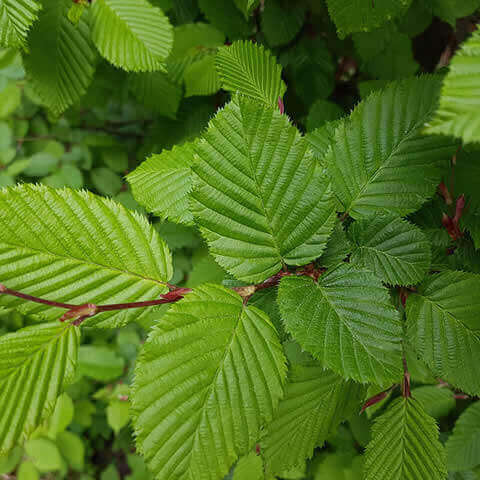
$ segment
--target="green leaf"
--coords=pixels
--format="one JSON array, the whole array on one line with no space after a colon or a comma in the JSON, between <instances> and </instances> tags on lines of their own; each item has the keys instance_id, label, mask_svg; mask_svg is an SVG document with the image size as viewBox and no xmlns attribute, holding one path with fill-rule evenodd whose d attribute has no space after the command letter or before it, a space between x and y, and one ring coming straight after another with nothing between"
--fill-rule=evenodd
<instances>
[{"instance_id":1,"label":"green leaf","mask_svg":"<svg viewBox=\"0 0 480 480\"><path fill-rule=\"evenodd\" d=\"M63 393L57 400L53 414L49 421L49 427L48 431L49 437L54 438L59 433L63 432L69 426L73 419L74 415L74 408L73 401L67 393Z\"/></svg>"},{"instance_id":2,"label":"green leaf","mask_svg":"<svg viewBox=\"0 0 480 480\"><path fill-rule=\"evenodd\" d=\"M186 88L185 95L187 97L198 95L211 95L217 92L220 88L220 81L215 66L215 55L206 55L199 60L189 65L185 70L184 74L185 88Z\"/></svg>"},{"instance_id":3,"label":"green leaf","mask_svg":"<svg viewBox=\"0 0 480 480\"><path fill-rule=\"evenodd\" d=\"M290 43L299 32L304 22L305 14L305 10L300 6L294 6L289 8L285 8L278 4L276 0L270 0L266 2L261 19L262 23L262 30L269 45L273 47L276 47Z\"/></svg>"},{"instance_id":4,"label":"green leaf","mask_svg":"<svg viewBox=\"0 0 480 480\"><path fill-rule=\"evenodd\" d=\"M15 83L11 83L0 91L0 119L5 119L12 115L19 106L21 102L22 97L20 87Z\"/></svg>"},{"instance_id":5,"label":"green leaf","mask_svg":"<svg viewBox=\"0 0 480 480\"><path fill-rule=\"evenodd\" d=\"M468 393L476 394L480 393L480 372L477 359L480 355L480 295L480 275L462 272L446 271L427 278L420 286L417 293L409 295L406 306L407 320L407 336L417 353L432 370L434 374Z\"/></svg>"},{"instance_id":6,"label":"green leaf","mask_svg":"<svg viewBox=\"0 0 480 480\"><path fill-rule=\"evenodd\" d=\"M23 450L20 446L16 446L10 451L4 455L0 455L0 474L8 474L15 470L17 466L22 459L23 455Z\"/></svg>"},{"instance_id":7,"label":"green leaf","mask_svg":"<svg viewBox=\"0 0 480 480\"><path fill-rule=\"evenodd\" d=\"M451 135L461 139L465 142L480 142L480 117L478 113L480 92L480 75L479 71L480 61L480 31L476 31L460 48L450 63L450 69L443 83L440 99L440 104L434 117L427 125L426 132L430 134L438 134Z\"/></svg>"},{"instance_id":8,"label":"green leaf","mask_svg":"<svg viewBox=\"0 0 480 480\"><path fill-rule=\"evenodd\" d=\"M341 38L351 33L356 32L369 31L380 26L393 18L402 15L409 7L412 0L384 0L380 2L372 2L372 0L327 0L329 13L337 28L338 34Z\"/></svg>"},{"instance_id":9,"label":"green leaf","mask_svg":"<svg viewBox=\"0 0 480 480\"><path fill-rule=\"evenodd\" d=\"M394 215L374 215L353 223L348 232L351 240L355 247L351 257L351 262L372 271L383 281L392 285L413 285L422 279L430 268L431 254L430 243L427 238L419 228Z\"/></svg>"},{"instance_id":10,"label":"green leaf","mask_svg":"<svg viewBox=\"0 0 480 480\"><path fill-rule=\"evenodd\" d=\"M159 8L152 6L147 0L96 0L92 6L91 19L92 38L102 56L114 65L128 71L148 71L165 70L164 63L172 48L173 40L173 31L168 19Z\"/></svg>"},{"instance_id":11,"label":"green leaf","mask_svg":"<svg viewBox=\"0 0 480 480\"><path fill-rule=\"evenodd\" d=\"M284 398L280 402L272 421L267 427L261 441L261 451L267 465L267 471L280 475L281 472L302 466L307 458L312 457L315 448L322 446L328 436L336 430L339 424L352 414L359 411L364 387L351 381L346 381L331 371L325 370L319 362L310 358L302 363L293 363L289 369Z\"/></svg>"},{"instance_id":12,"label":"green leaf","mask_svg":"<svg viewBox=\"0 0 480 480\"><path fill-rule=\"evenodd\" d=\"M241 296L221 286L205 285L195 289L172 307L159 321L147 340L136 366L132 407L137 444L151 470L159 478L176 478L180 480L191 478L221 479L238 457L248 452L256 442L262 425L271 419L283 391L285 372L285 361L277 333L266 315L256 308L243 305Z\"/></svg>"},{"instance_id":13,"label":"green leaf","mask_svg":"<svg viewBox=\"0 0 480 480\"><path fill-rule=\"evenodd\" d=\"M78 100L85 93L93 78L95 67L95 53L93 45L90 39L90 30L84 16L75 27L67 18L67 11L71 4L71 0L42 0L43 9L29 36L29 54L24 57L25 69L35 92L55 115L59 115Z\"/></svg>"},{"instance_id":14,"label":"green leaf","mask_svg":"<svg viewBox=\"0 0 480 480\"><path fill-rule=\"evenodd\" d=\"M282 68L277 63L275 57L261 45L246 41L238 41L229 46L222 47L218 50L216 63L222 86L225 90L242 94L276 107L279 97L283 97L286 87L281 78Z\"/></svg>"},{"instance_id":15,"label":"green leaf","mask_svg":"<svg viewBox=\"0 0 480 480\"><path fill-rule=\"evenodd\" d=\"M56 444L52 440L41 437L39 438L34 438L27 441L25 445L25 450L27 455L32 461L35 467L41 472L47 472L55 470L59 470L62 466L62 458L59 450Z\"/></svg>"},{"instance_id":16,"label":"green leaf","mask_svg":"<svg viewBox=\"0 0 480 480\"><path fill-rule=\"evenodd\" d=\"M352 248L350 241L349 241L341 223L339 221L336 225L327 243L326 249L318 261L318 264L326 268L330 268L335 267L347 258L348 254L351 252Z\"/></svg>"},{"instance_id":17,"label":"green leaf","mask_svg":"<svg viewBox=\"0 0 480 480\"><path fill-rule=\"evenodd\" d=\"M266 480L264 473L264 467L263 463L262 456L256 454L256 452L250 452L249 454L240 458L237 463L233 472L232 480Z\"/></svg>"},{"instance_id":18,"label":"green leaf","mask_svg":"<svg viewBox=\"0 0 480 480\"><path fill-rule=\"evenodd\" d=\"M26 461L21 464L17 472L17 480L39 480L40 476L38 471L32 461Z\"/></svg>"},{"instance_id":19,"label":"green leaf","mask_svg":"<svg viewBox=\"0 0 480 480\"><path fill-rule=\"evenodd\" d=\"M218 0L197 0L200 8L209 22L226 34L229 39L234 40L240 38L247 37L251 34L253 30L248 23L242 14L237 8L233 0L222 0L221 8L219 8Z\"/></svg>"},{"instance_id":20,"label":"green leaf","mask_svg":"<svg viewBox=\"0 0 480 480\"><path fill-rule=\"evenodd\" d=\"M165 150L160 154L154 154L128 175L127 179L131 186L135 199L149 211L163 219L168 219L175 222L189 224L193 223L193 217L189 207L189 196L192 189L191 167L194 161L194 150L192 142L179 146L174 146L172 150Z\"/></svg>"},{"instance_id":21,"label":"green leaf","mask_svg":"<svg viewBox=\"0 0 480 480\"><path fill-rule=\"evenodd\" d=\"M240 11L244 14L247 19L259 5L259 0L234 0L235 4Z\"/></svg>"},{"instance_id":22,"label":"green leaf","mask_svg":"<svg viewBox=\"0 0 480 480\"><path fill-rule=\"evenodd\" d=\"M182 98L182 90L181 86L173 82L167 74L163 72L149 72L145 73L140 73L129 75L129 86L136 99L145 106L160 115L170 118L176 118L176 114Z\"/></svg>"},{"instance_id":23,"label":"green leaf","mask_svg":"<svg viewBox=\"0 0 480 480\"><path fill-rule=\"evenodd\" d=\"M95 380L103 382L108 382L116 379L122 375L124 370L125 362L123 358L119 356L112 350L106 347L93 345L82 345L79 350L78 365L79 373Z\"/></svg>"},{"instance_id":24,"label":"green leaf","mask_svg":"<svg viewBox=\"0 0 480 480\"><path fill-rule=\"evenodd\" d=\"M108 199L101 198L90 193L67 190L54 190L47 187L26 184L0 191L0 279L7 287L32 295L72 304L97 303L120 303L153 299L166 292L165 282L172 276L171 256L165 244L145 218ZM64 310L18 299L0 294L0 305L18 308L25 314L40 314L47 320L57 320ZM108 326L124 324L148 313L149 309L141 311L134 309L117 312L105 312L84 321L85 325Z\"/></svg>"},{"instance_id":25,"label":"green leaf","mask_svg":"<svg viewBox=\"0 0 480 480\"><path fill-rule=\"evenodd\" d=\"M80 334L78 329L69 325L63 325L56 322L26 328L0 337L0 410L2 414L0 418L0 455L15 447L18 442L22 442L50 415L63 388L73 380Z\"/></svg>"},{"instance_id":26,"label":"green leaf","mask_svg":"<svg viewBox=\"0 0 480 480\"><path fill-rule=\"evenodd\" d=\"M453 434L449 436L446 444L447 456L447 462L449 470L458 471L463 471L475 468L480 464L480 403L478 401L471 405L461 414L454 427Z\"/></svg>"},{"instance_id":27,"label":"green leaf","mask_svg":"<svg viewBox=\"0 0 480 480\"><path fill-rule=\"evenodd\" d=\"M83 175L81 171L76 167L72 165L62 165L60 169L53 174L43 179L42 178L42 182L51 187L56 188L67 187L76 189L80 189L84 185Z\"/></svg>"},{"instance_id":28,"label":"green leaf","mask_svg":"<svg viewBox=\"0 0 480 480\"><path fill-rule=\"evenodd\" d=\"M325 159L332 179L335 193L343 205L345 211L355 218L373 214L379 210L389 211L398 215L404 215L418 209L424 201L435 193L445 161L455 152L455 145L449 138L422 136L420 132L424 125L429 119L436 105L440 81L439 77L425 76L392 83L382 92L375 92L359 104L347 120L340 123L335 133L335 140Z\"/></svg>"},{"instance_id":29,"label":"green leaf","mask_svg":"<svg viewBox=\"0 0 480 480\"><path fill-rule=\"evenodd\" d=\"M423 2L427 4L436 16L449 23L455 28L456 26L456 19L468 16L475 12L480 6L479 0L423 0Z\"/></svg>"},{"instance_id":30,"label":"green leaf","mask_svg":"<svg viewBox=\"0 0 480 480\"><path fill-rule=\"evenodd\" d=\"M72 469L78 471L82 471L84 468L85 458L85 447L82 439L78 436L68 431L63 431L57 437L57 445L61 453Z\"/></svg>"},{"instance_id":31,"label":"green leaf","mask_svg":"<svg viewBox=\"0 0 480 480\"><path fill-rule=\"evenodd\" d=\"M339 120L328 122L312 131L307 133L305 137L309 146L313 152L315 160L325 169L325 157L331 145L335 139L335 132L337 128L341 124L344 119L339 119Z\"/></svg>"},{"instance_id":32,"label":"green leaf","mask_svg":"<svg viewBox=\"0 0 480 480\"><path fill-rule=\"evenodd\" d=\"M122 187L122 178L117 174L108 168L100 167L92 170L90 174L92 182L95 188L99 193L103 195L112 197L119 193Z\"/></svg>"},{"instance_id":33,"label":"green leaf","mask_svg":"<svg viewBox=\"0 0 480 480\"><path fill-rule=\"evenodd\" d=\"M17 47L24 46L30 27L37 18L37 12L42 8L36 1L30 0L0 0L0 45L3 47Z\"/></svg>"},{"instance_id":34,"label":"green leaf","mask_svg":"<svg viewBox=\"0 0 480 480\"><path fill-rule=\"evenodd\" d=\"M450 411L454 409L456 404L453 392L448 388L444 388L439 385L431 386L426 385L412 389L412 397L421 404L426 414L427 414L435 418L445 417Z\"/></svg>"},{"instance_id":35,"label":"green leaf","mask_svg":"<svg viewBox=\"0 0 480 480\"><path fill-rule=\"evenodd\" d=\"M109 425L114 431L118 435L121 429L127 425L130 419L129 414L130 404L126 401L114 401L109 404L106 410L107 420Z\"/></svg>"},{"instance_id":36,"label":"green leaf","mask_svg":"<svg viewBox=\"0 0 480 480\"><path fill-rule=\"evenodd\" d=\"M420 403L412 398L397 398L389 407L386 412L379 417L372 429L373 437L366 450L365 459L365 480L442 480L446 478L447 473L444 448L438 440L438 427L433 419L425 413Z\"/></svg>"},{"instance_id":37,"label":"green leaf","mask_svg":"<svg viewBox=\"0 0 480 480\"><path fill-rule=\"evenodd\" d=\"M398 380L401 375L401 346L402 330L399 316L390 301L388 292L371 272L359 269L347 264L343 264L321 276L316 284L310 277L284 277L280 283L278 301L283 321L287 330L303 349L309 352L324 365L346 378L350 378L362 382L373 382L379 385Z\"/></svg>"},{"instance_id":38,"label":"green leaf","mask_svg":"<svg viewBox=\"0 0 480 480\"><path fill-rule=\"evenodd\" d=\"M290 123L287 117L274 108L258 109L258 103L250 99L238 96L212 120L207 131L195 147L198 159L193 168L195 175L195 187L192 194L194 214L217 262L240 280L259 282L278 272L283 264L303 265L321 255L334 223L334 207L330 187L314 163L306 141Z\"/></svg>"},{"instance_id":39,"label":"green leaf","mask_svg":"<svg viewBox=\"0 0 480 480\"><path fill-rule=\"evenodd\" d=\"M317 99L311 106L308 115L306 123L307 130L310 131L322 126L326 123L336 120L343 116L344 112L338 105L332 102L321 99Z\"/></svg>"}]
</instances>

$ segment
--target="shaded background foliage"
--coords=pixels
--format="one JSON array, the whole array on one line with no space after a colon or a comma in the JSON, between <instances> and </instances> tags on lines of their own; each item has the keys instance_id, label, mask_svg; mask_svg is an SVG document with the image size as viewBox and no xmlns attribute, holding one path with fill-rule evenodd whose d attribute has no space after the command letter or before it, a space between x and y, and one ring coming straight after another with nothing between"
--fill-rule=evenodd
<instances>
[{"instance_id":1,"label":"shaded background foliage","mask_svg":"<svg viewBox=\"0 0 480 480\"><path fill-rule=\"evenodd\" d=\"M379 18L376 25L360 30L347 19L338 30L331 17L342 20L329 2L313 0L293 1L268 0L260 2L226 0L220 3L213 0L150 0L167 14L174 29L174 47L166 62L167 72L125 72L95 54L95 72L83 96L70 107L55 111L34 80L42 57L42 36L35 26L29 34L39 42L28 53L20 47L0 50L0 188L20 182L38 182L55 187L85 188L111 198L146 215L146 211L135 201L124 178L148 156L198 137L215 111L227 101L227 94L221 90L214 63L217 48L238 39L250 39L269 48L283 68L283 78L286 84L285 108L294 123L307 133L350 112L357 102L391 81L419 73L439 71L448 64L457 47L475 28L480 0L418 0L399 2L400 10L393 19ZM0 458L0 475L16 471L19 478L56 478L151 479L141 457L136 454L128 421L129 389L136 355L153 320L147 316L119 331L96 331L94 335L87 334L79 353L79 376L58 402L53 417L22 449L16 448L9 456ZM371 438L371 421L381 408L380 404L340 426L325 445L304 468L283 474L285 479L361 478L362 461L360 454ZM173 252L174 272L172 283L192 288L206 281L222 282L226 274L208 254L206 246L194 227L151 219ZM459 415L471 402L471 398L437 387L434 377L413 356L408 361L419 397L429 413L438 419L444 441ZM439 194L432 200L433 210L421 210L411 217L437 240L438 252L448 244L448 235L431 216L431 211L442 212L444 198ZM467 235L460 248L448 260L455 268L480 273L480 255ZM1 334L35 323L36 319L4 308L0 313ZM229 476L256 479L250 469L256 460L240 466ZM450 474L452 478L477 478L478 462L470 461L468 472ZM278 310L268 312L274 322L279 323ZM27 458L40 457L34 464Z\"/></svg>"}]
</instances>

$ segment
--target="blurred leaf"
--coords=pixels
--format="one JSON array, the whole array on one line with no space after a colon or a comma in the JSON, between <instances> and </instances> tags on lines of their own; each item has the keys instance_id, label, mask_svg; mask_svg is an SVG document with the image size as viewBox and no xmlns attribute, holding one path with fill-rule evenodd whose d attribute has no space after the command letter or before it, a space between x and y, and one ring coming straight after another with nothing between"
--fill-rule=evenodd
<instances>
[{"instance_id":1,"label":"blurred leaf","mask_svg":"<svg viewBox=\"0 0 480 480\"><path fill-rule=\"evenodd\" d=\"M23 453L23 449L19 446L15 446L9 453L0 456L0 475L7 474L15 470L22 457Z\"/></svg>"},{"instance_id":2,"label":"blurred leaf","mask_svg":"<svg viewBox=\"0 0 480 480\"><path fill-rule=\"evenodd\" d=\"M43 472L47 472L61 469L62 465L62 460L60 452L56 444L50 439L39 437L41 438L35 438L27 441L25 445L25 450L28 457L39 471Z\"/></svg>"},{"instance_id":3,"label":"blurred leaf","mask_svg":"<svg viewBox=\"0 0 480 480\"><path fill-rule=\"evenodd\" d=\"M98 192L103 195L112 197L116 195L121 190L123 183L121 177L117 174L108 168L100 167L92 170L90 174L92 182Z\"/></svg>"},{"instance_id":4,"label":"blurred leaf","mask_svg":"<svg viewBox=\"0 0 480 480\"><path fill-rule=\"evenodd\" d=\"M129 410L130 406L128 401L112 401L108 406L106 410L108 424L109 424L116 434L118 434L122 428L128 424L130 418L129 415Z\"/></svg>"},{"instance_id":5,"label":"blurred leaf","mask_svg":"<svg viewBox=\"0 0 480 480\"><path fill-rule=\"evenodd\" d=\"M125 362L123 358L119 356L112 350L106 347L91 345L83 345L79 347L78 365L78 369L81 374L99 381L106 382L114 380L122 375L124 370Z\"/></svg>"},{"instance_id":6,"label":"blurred leaf","mask_svg":"<svg viewBox=\"0 0 480 480\"><path fill-rule=\"evenodd\" d=\"M84 467L85 448L84 443L80 437L68 431L63 431L57 435L57 443L59 450L71 468L77 471L82 471Z\"/></svg>"},{"instance_id":7,"label":"blurred leaf","mask_svg":"<svg viewBox=\"0 0 480 480\"><path fill-rule=\"evenodd\" d=\"M73 401L67 393L63 393L57 400L54 411L49 421L49 426L48 433L49 437L54 438L60 433L64 431L72 421L74 416L74 408Z\"/></svg>"},{"instance_id":8,"label":"blurred leaf","mask_svg":"<svg viewBox=\"0 0 480 480\"><path fill-rule=\"evenodd\" d=\"M20 466L17 472L17 480L39 480L40 476L38 471L33 462L29 461L24 461Z\"/></svg>"}]
</instances>

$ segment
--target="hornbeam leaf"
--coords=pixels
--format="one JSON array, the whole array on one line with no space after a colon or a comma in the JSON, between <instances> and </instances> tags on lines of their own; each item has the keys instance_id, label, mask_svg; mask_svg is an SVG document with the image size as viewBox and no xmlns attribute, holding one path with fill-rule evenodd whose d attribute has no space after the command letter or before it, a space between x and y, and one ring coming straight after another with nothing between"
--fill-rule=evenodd
<instances>
[{"instance_id":1,"label":"hornbeam leaf","mask_svg":"<svg viewBox=\"0 0 480 480\"><path fill-rule=\"evenodd\" d=\"M391 212L401 216L416 210L435 192L445 163L455 151L456 145L450 138L426 136L421 134L424 123L428 121L436 107L441 78L430 76L393 82L384 90L372 94L359 104L348 119L340 122L335 132L335 138L324 160L330 173L335 193L346 211L355 219L375 213L379 210Z\"/></svg>"},{"instance_id":2,"label":"hornbeam leaf","mask_svg":"<svg viewBox=\"0 0 480 480\"><path fill-rule=\"evenodd\" d=\"M268 425L260 442L263 456L267 465L267 472L278 474L303 465L306 459L311 457L315 448L323 445L328 435L334 432L339 424L351 415L359 411L365 388L361 385L350 381L346 381L331 371L325 370L319 362L308 356L308 360L290 365L285 390L285 397L281 400L272 422Z\"/></svg>"},{"instance_id":3,"label":"hornbeam leaf","mask_svg":"<svg viewBox=\"0 0 480 480\"><path fill-rule=\"evenodd\" d=\"M165 284L172 275L171 257L167 247L144 217L110 200L85 192L79 192L67 189L57 190L48 187L26 184L0 190L0 282L9 288L35 296L70 304L92 303L97 304L130 302L155 299L167 290ZM0 306L15 307L27 314L39 314L46 320L58 319L64 312L59 309L0 294ZM148 314L147 310L130 309L119 312L105 312L86 320L83 324L107 327L120 325L138 318L141 314Z\"/></svg>"},{"instance_id":4,"label":"hornbeam leaf","mask_svg":"<svg viewBox=\"0 0 480 480\"><path fill-rule=\"evenodd\" d=\"M445 480L447 473L444 448L438 439L438 427L433 418L427 415L419 402L412 398L398 398L389 407L386 412L379 417L372 429L372 439L367 447L365 457L365 480Z\"/></svg>"},{"instance_id":5,"label":"hornbeam leaf","mask_svg":"<svg viewBox=\"0 0 480 480\"><path fill-rule=\"evenodd\" d=\"M19 442L23 442L53 411L58 397L62 392L63 388L73 380L77 357L77 351L80 338L79 329L70 325L54 322L25 328L13 333L0 336L0 417L0 454L4 454Z\"/></svg>"},{"instance_id":6,"label":"hornbeam leaf","mask_svg":"<svg viewBox=\"0 0 480 480\"><path fill-rule=\"evenodd\" d=\"M0 0L0 45L6 47L19 47L24 45L30 28L33 23L37 18L37 13L42 8L40 4L33 0Z\"/></svg>"},{"instance_id":7,"label":"hornbeam leaf","mask_svg":"<svg viewBox=\"0 0 480 480\"><path fill-rule=\"evenodd\" d=\"M220 265L239 279L247 281L261 281L278 272L284 264L303 265L321 255L334 223L334 205L328 181L322 177L320 169L314 162L306 141L290 123L287 117L274 108L258 108L258 102L245 97L237 96L210 123L208 130L194 147L198 158L193 166L195 181L193 193L193 212L210 247L212 253Z\"/></svg>"},{"instance_id":8,"label":"hornbeam leaf","mask_svg":"<svg viewBox=\"0 0 480 480\"><path fill-rule=\"evenodd\" d=\"M477 30L461 47L450 63L450 69L444 81L441 93L439 107L434 117L427 126L426 132L432 134L452 135L462 139L466 142L480 142L480 121L478 113L480 106L480 32Z\"/></svg>"},{"instance_id":9,"label":"hornbeam leaf","mask_svg":"<svg viewBox=\"0 0 480 480\"><path fill-rule=\"evenodd\" d=\"M408 339L417 353L436 375L467 393L480 394L480 369L478 361L480 354L480 291L480 275L456 271L446 271L429 277L421 284L416 293L409 295L406 305Z\"/></svg>"},{"instance_id":10,"label":"hornbeam leaf","mask_svg":"<svg viewBox=\"0 0 480 480\"><path fill-rule=\"evenodd\" d=\"M448 468L453 471L463 471L475 468L480 464L480 403L478 401L471 405L461 414L454 427L453 434L449 436L446 444Z\"/></svg>"},{"instance_id":11,"label":"hornbeam leaf","mask_svg":"<svg viewBox=\"0 0 480 480\"><path fill-rule=\"evenodd\" d=\"M174 146L172 150L165 150L160 154L154 154L127 176L135 199L149 211L162 218L181 223L191 224L194 220L189 207L189 195L192 189L191 168L196 158L192 142L179 146Z\"/></svg>"},{"instance_id":12,"label":"hornbeam leaf","mask_svg":"<svg viewBox=\"0 0 480 480\"><path fill-rule=\"evenodd\" d=\"M394 285L413 285L422 279L430 266L431 254L430 243L422 231L417 227L394 215L374 215L353 223L348 232L351 240L357 248L352 253L351 262L371 270L381 279L387 283Z\"/></svg>"},{"instance_id":13,"label":"hornbeam leaf","mask_svg":"<svg viewBox=\"0 0 480 480\"><path fill-rule=\"evenodd\" d=\"M153 6L147 0L96 0L92 6L91 19L92 38L101 55L114 65L129 71L148 71L165 70L164 63L172 48L173 42L173 29L162 10Z\"/></svg>"},{"instance_id":14,"label":"hornbeam leaf","mask_svg":"<svg viewBox=\"0 0 480 480\"><path fill-rule=\"evenodd\" d=\"M281 67L276 63L276 59L263 46L246 41L237 41L231 45L220 48L217 54L216 63L222 86L226 90L239 93L261 101L272 106L276 106L279 97L283 97L286 87L281 78Z\"/></svg>"},{"instance_id":15,"label":"hornbeam leaf","mask_svg":"<svg viewBox=\"0 0 480 480\"><path fill-rule=\"evenodd\" d=\"M29 36L29 53L25 57L25 68L34 90L46 105L54 114L59 115L79 99L85 93L91 82L94 74L96 53L90 35L88 24L85 17L81 18L77 25L73 25L67 17L67 12L72 2L68 0L42 0L43 8L39 16L39 20L34 26Z\"/></svg>"},{"instance_id":16,"label":"hornbeam leaf","mask_svg":"<svg viewBox=\"0 0 480 480\"><path fill-rule=\"evenodd\" d=\"M278 301L283 321L287 330L298 343L324 365L346 378L350 378L362 382L373 382L379 385L399 380L401 373L401 348L402 330L399 316L390 301L387 290L383 286L378 278L368 271L358 269L351 265L343 264L321 276L317 283L307 277L284 277L280 283Z\"/></svg>"},{"instance_id":17,"label":"hornbeam leaf","mask_svg":"<svg viewBox=\"0 0 480 480\"><path fill-rule=\"evenodd\" d=\"M256 308L243 305L242 298L233 291L217 285L203 285L188 294L165 314L151 333L137 362L132 405L137 443L151 470L158 478L184 480L189 479L208 480L221 479L238 457L249 452L258 438L261 426L271 419L282 394L286 370L284 357L277 333L266 314Z\"/></svg>"}]
</instances>

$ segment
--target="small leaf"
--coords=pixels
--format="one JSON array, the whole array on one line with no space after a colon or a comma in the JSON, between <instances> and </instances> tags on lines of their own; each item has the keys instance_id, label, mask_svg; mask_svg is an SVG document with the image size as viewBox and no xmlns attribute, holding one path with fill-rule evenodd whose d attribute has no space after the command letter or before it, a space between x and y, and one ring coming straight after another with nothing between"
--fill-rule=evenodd
<instances>
[{"instance_id":1,"label":"small leaf","mask_svg":"<svg viewBox=\"0 0 480 480\"><path fill-rule=\"evenodd\" d=\"M128 401L112 401L108 406L106 410L108 424L114 431L117 435L123 427L127 425L130 419L129 412L130 406Z\"/></svg>"},{"instance_id":2,"label":"small leaf","mask_svg":"<svg viewBox=\"0 0 480 480\"><path fill-rule=\"evenodd\" d=\"M74 408L73 401L67 393L63 393L57 400L53 414L49 421L49 428L48 432L50 437L53 438L58 434L62 432L69 426L73 419L74 415Z\"/></svg>"},{"instance_id":3,"label":"small leaf","mask_svg":"<svg viewBox=\"0 0 480 480\"><path fill-rule=\"evenodd\" d=\"M79 373L93 379L104 382L108 382L116 379L123 374L125 363L123 358L119 356L112 350L106 347L93 345L82 345L79 350L78 367Z\"/></svg>"},{"instance_id":4,"label":"small leaf","mask_svg":"<svg viewBox=\"0 0 480 480\"><path fill-rule=\"evenodd\" d=\"M85 458L85 447L81 438L69 431L63 431L57 437L57 445L62 455L68 463L71 468L80 472L84 469Z\"/></svg>"},{"instance_id":5,"label":"small leaf","mask_svg":"<svg viewBox=\"0 0 480 480\"><path fill-rule=\"evenodd\" d=\"M47 472L61 469L62 465L62 458L59 450L56 444L50 439L39 437L41 438L33 438L26 442L25 446L25 450L28 457L33 463L36 468L41 472Z\"/></svg>"}]
</instances>

